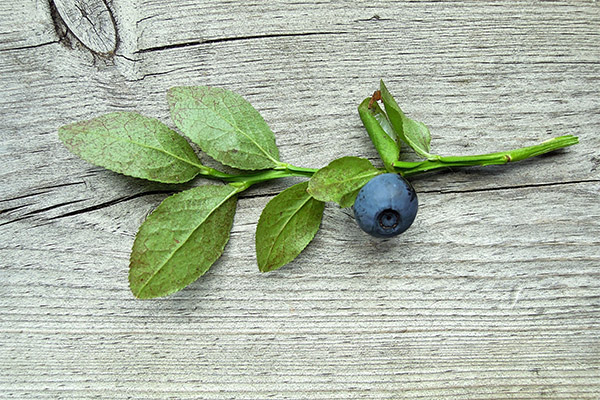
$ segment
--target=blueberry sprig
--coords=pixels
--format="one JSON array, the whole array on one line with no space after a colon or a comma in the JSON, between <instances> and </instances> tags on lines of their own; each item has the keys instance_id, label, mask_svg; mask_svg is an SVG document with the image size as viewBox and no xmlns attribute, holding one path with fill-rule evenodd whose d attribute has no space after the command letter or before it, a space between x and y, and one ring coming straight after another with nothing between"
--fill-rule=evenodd
<instances>
[{"instance_id":1,"label":"blueberry sprig","mask_svg":"<svg viewBox=\"0 0 600 400\"><path fill-rule=\"evenodd\" d=\"M503 152L482 155L445 157L430 152L431 136L426 125L406 117L382 81L380 89L359 104L359 115L383 162L384 169L375 167L366 158L342 157L319 169L299 167L280 161L274 135L260 114L242 97L226 89L203 86L170 88L167 96L172 119L178 129L205 153L222 164L243 172L227 173L203 164L186 139L160 121L132 112L115 112L59 128L59 137L70 151L87 161L125 175L165 183L184 183L198 176L221 181L226 184L203 184L168 197L147 217L136 235L130 259L129 281L131 290L137 298L149 298L165 296L180 290L203 275L221 255L228 240L236 208L238 194L258 183L280 178L297 176L311 178L287 188L270 200L260 216L255 233L257 262L260 272L275 270L295 259L312 240L320 227L325 202L336 202L342 207L353 207L358 225L373 236L390 237L407 230L416 216L418 202L415 191L405 178L416 174L438 169L482 165L502 164L535 156L577 143L577 138L571 135L558 137L534 146ZM423 160L409 162L399 160L401 142L410 147Z\"/></svg>"}]
</instances>

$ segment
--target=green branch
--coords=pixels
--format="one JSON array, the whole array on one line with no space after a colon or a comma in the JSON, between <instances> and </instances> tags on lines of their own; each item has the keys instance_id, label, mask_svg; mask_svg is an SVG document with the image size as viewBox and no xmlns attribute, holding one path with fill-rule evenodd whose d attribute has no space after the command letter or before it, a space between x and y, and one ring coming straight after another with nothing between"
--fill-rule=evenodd
<instances>
[{"instance_id":1,"label":"green branch","mask_svg":"<svg viewBox=\"0 0 600 400\"><path fill-rule=\"evenodd\" d=\"M201 173L205 178L217 179L232 183L235 182L242 182L247 184L246 187L249 187L254 184L280 178L291 177L311 177L318 169L310 168L297 167L290 164L286 164L282 163L281 166L273 169L263 170L256 172L244 174L228 174L209 167L204 167Z\"/></svg>"},{"instance_id":2,"label":"green branch","mask_svg":"<svg viewBox=\"0 0 600 400\"><path fill-rule=\"evenodd\" d=\"M578 138L572 135L568 135L554 138L537 145L506 151L479 155L457 156L440 156L436 159L413 162L397 161L393 163L395 171L407 177L439 169L474 166L497 165L518 161L543 154L578 143ZM319 169L298 167L281 162L281 165L272 169L244 174L229 174L209 167L203 166L201 173L205 178L217 179L232 183L244 183L244 187L247 188L255 184L276 179L288 177L311 177Z\"/></svg>"},{"instance_id":3,"label":"green branch","mask_svg":"<svg viewBox=\"0 0 600 400\"><path fill-rule=\"evenodd\" d=\"M419 162L406 162L398 161L393 164L396 171L404 176L410 176L438 169L458 167L479 166L505 164L509 162L514 162L544 154L561 148L573 145L578 143L578 137L571 135L567 135L554 138L537 145L526 147L508 151L492 153L480 155L440 157L433 160L427 160Z\"/></svg>"}]
</instances>

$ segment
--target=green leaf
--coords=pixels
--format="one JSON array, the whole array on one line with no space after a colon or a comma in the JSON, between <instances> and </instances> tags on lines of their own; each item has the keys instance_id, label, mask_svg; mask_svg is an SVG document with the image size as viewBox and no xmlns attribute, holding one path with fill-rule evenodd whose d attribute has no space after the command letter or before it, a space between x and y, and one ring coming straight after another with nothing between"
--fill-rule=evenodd
<instances>
[{"instance_id":1,"label":"green leaf","mask_svg":"<svg viewBox=\"0 0 600 400\"><path fill-rule=\"evenodd\" d=\"M295 185L281 192L270 201L263 210L258 223L255 237L256 243L257 262L260 271L265 272L277 269L295 259L306 246L311 242L319 228L324 210L324 203L313 198L307 191L308 181Z\"/></svg>"},{"instance_id":2,"label":"green leaf","mask_svg":"<svg viewBox=\"0 0 600 400\"><path fill-rule=\"evenodd\" d=\"M315 173L309 181L308 192L316 199L322 201L331 201L336 202L343 207L347 207L352 205L356 196L355 193L371 179L382 172L373 166L367 159L356 157L343 157L333 161L327 166L322 168Z\"/></svg>"},{"instance_id":3,"label":"green leaf","mask_svg":"<svg viewBox=\"0 0 600 400\"><path fill-rule=\"evenodd\" d=\"M362 186L361 187L351 192L347 193L340 198L339 203L339 204L341 208L345 208L352 207L355 201Z\"/></svg>"},{"instance_id":4,"label":"green leaf","mask_svg":"<svg viewBox=\"0 0 600 400\"><path fill-rule=\"evenodd\" d=\"M59 129L59 138L72 153L93 164L130 176L166 183L179 183L191 180L204 168L195 153L185 139L159 121L133 112L115 112L88 120L64 126Z\"/></svg>"},{"instance_id":5,"label":"green leaf","mask_svg":"<svg viewBox=\"0 0 600 400\"><path fill-rule=\"evenodd\" d=\"M395 141L398 148L400 148L400 143L396 141L398 140L398 136L391 124L386 114L381 108L377 102L374 102L371 108L371 112L375 118L379 123L384 131Z\"/></svg>"},{"instance_id":6,"label":"green leaf","mask_svg":"<svg viewBox=\"0 0 600 400\"><path fill-rule=\"evenodd\" d=\"M240 169L251 170L272 168L279 165L279 154L274 135L260 114L246 100L236 93L220 88L198 86L196 87L173 87L168 92L168 100L172 118L177 127L206 153L216 160L226 165Z\"/></svg>"},{"instance_id":7,"label":"green leaf","mask_svg":"<svg viewBox=\"0 0 600 400\"><path fill-rule=\"evenodd\" d=\"M221 255L229 238L229 234L233 221L239 189L231 185L203 185L171 196L163 201L141 226L135 239L130 260L129 280L131 290L137 298L152 298L167 295L180 290L204 274Z\"/></svg>"},{"instance_id":8,"label":"green leaf","mask_svg":"<svg viewBox=\"0 0 600 400\"><path fill-rule=\"evenodd\" d=\"M372 101L371 96L362 102L358 108L360 117L367 131L387 170L391 172L394 170L392 164L399 159L400 148L390 134L394 130L389 124L386 116L377 103ZM379 121L385 122L388 131L385 130Z\"/></svg>"},{"instance_id":9,"label":"green leaf","mask_svg":"<svg viewBox=\"0 0 600 400\"><path fill-rule=\"evenodd\" d=\"M381 95L388 118L392 126L400 138L406 143L419 155L425 158L435 158L435 156L429 153L431 137L429 130L425 124L411 119L405 116L393 97L387 89L383 81L380 81L380 87Z\"/></svg>"}]
</instances>

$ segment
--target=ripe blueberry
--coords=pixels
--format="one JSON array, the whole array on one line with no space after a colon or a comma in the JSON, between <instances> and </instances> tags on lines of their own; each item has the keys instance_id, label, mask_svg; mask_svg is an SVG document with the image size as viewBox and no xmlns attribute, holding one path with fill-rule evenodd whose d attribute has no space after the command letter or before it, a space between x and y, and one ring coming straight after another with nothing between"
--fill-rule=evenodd
<instances>
[{"instance_id":1,"label":"ripe blueberry","mask_svg":"<svg viewBox=\"0 0 600 400\"><path fill-rule=\"evenodd\" d=\"M418 199L413 186L398 174L388 173L373 177L359 192L353 207L355 218L361 229L375 237L391 237L399 234L408 229L414 220L418 209Z\"/></svg>"}]
</instances>

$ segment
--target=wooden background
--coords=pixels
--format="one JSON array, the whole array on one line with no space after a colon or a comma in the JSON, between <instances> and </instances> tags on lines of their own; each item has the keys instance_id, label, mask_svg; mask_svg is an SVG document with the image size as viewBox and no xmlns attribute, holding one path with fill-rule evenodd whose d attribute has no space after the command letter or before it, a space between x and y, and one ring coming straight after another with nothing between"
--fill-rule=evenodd
<instances>
[{"instance_id":1,"label":"wooden background","mask_svg":"<svg viewBox=\"0 0 600 400\"><path fill-rule=\"evenodd\" d=\"M596 1L548 2L493 1L391 2L333 1L329 2L158 0L69 1L19 0L0 2L0 398L341 399L600 399L600 6ZM129 252L139 225L164 197L181 188L126 177L92 166L69 153L57 139L58 126L117 110L135 110L170 123L164 91L175 85L215 85L239 92L259 110L275 132L283 160L299 166L320 167L343 154L378 158L359 120L355 107L377 87L382 77L408 114L430 126L434 151L447 155L480 153L530 145L563 133L578 135L582 144L547 156L514 164L433 174L413 179L421 205L415 225L393 240L373 240L357 228L350 212L329 203L319 235L296 261L276 272L261 275L255 264L253 234L260 212L271 197L296 180L284 180L255 187L241 196L231 238L223 256L205 276L183 291L162 300L134 300L127 283Z\"/></svg>"}]
</instances>

